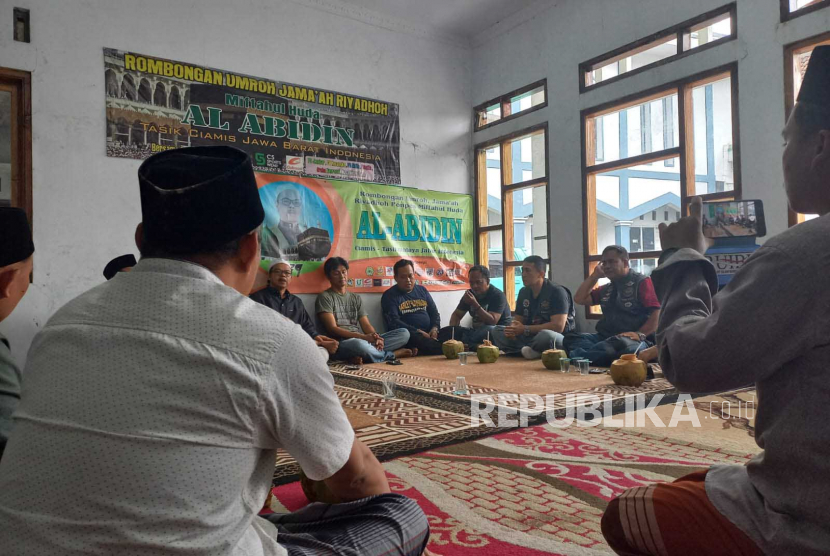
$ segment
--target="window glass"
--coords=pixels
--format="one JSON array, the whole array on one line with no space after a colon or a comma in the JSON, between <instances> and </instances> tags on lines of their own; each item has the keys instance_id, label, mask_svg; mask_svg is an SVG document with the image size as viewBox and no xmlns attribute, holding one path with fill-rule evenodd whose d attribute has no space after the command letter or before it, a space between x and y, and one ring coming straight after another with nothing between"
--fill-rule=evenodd
<instances>
[{"instance_id":1,"label":"window glass","mask_svg":"<svg viewBox=\"0 0 830 556\"><path fill-rule=\"evenodd\" d=\"M486 172L487 212L488 216L486 225L490 226L502 224L501 168L500 159L500 149L495 147L486 151Z\"/></svg>"},{"instance_id":2,"label":"window glass","mask_svg":"<svg viewBox=\"0 0 830 556\"><path fill-rule=\"evenodd\" d=\"M0 206L10 206L11 202L11 180L12 170L11 165L12 161L11 154L11 92L0 90Z\"/></svg>"},{"instance_id":3,"label":"window glass","mask_svg":"<svg viewBox=\"0 0 830 556\"><path fill-rule=\"evenodd\" d=\"M698 191L702 194L734 190L732 109L731 78L726 78L692 89L694 132L694 149L696 181L696 192L699 188L698 183L706 183L706 191Z\"/></svg>"},{"instance_id":4,"label":"window glass","mask_svg":"<svg viewBox=\"0 0 830 556\"><path fill-rule=\"evenodd\" d=\"M538 186L511 191L513 207L513 231L514 253L508 254L511 261L521 261L528 256L537 255L548 259L547 193L546 186Z\"/></svg>"},{"instance_id":5,"label":"window glass","mask_svg":"<svg viewBox=\"0 0 830 556\"><path fill-rule=\"evenodd\" d=\"M727 13L712 19L693 26L690 30L689 43L689 50L730 36L732 31L732 24L730 14Z\"/></svg>"},{"instance_id":6,"label":"window glass","mask_svg":"<svg viewBox=\"0 0 830 556\"><path fill-rule=\"evenodd\" d=\"M671 93L662 98L647 102L619 111L592 118L596 131L592 154L597 163L612 162L626 158L659 151L679 146L679 135L677 101L677 93ZM621 144L620 138L625 138Z\"/></svg>"},{"instance_id":7,"label":"window glass","mask_svg":"<svg viewBox=\"0 0 830 556\"><path fill-rule=\"evenodd\" d=\"M604 64L594 68L587 75L587 85L592 85L631 71L677 54L677 41L676 36L672 35L659 39L652 43L638 49L630 55Z\"/></svg>"},{"instance_id":8,"label":"window glass","mask_svg":"<svg viewBox=\"0 0 830 556\"><path fill-rule=\"evenodd\" d=\"M589 254L598 255L604 246L621 243L625 246L630 245L633 252L659 249L659 240L652 231L662 222L671 222L680 209L680 177L678 172L666 172L662 166L654 165L659 171L645 171L639 165L599 174L594 177L596 186L596 226L597 250ZM650 232L642 233L640 227L631 227L632 221L641 222L648 217ZM675 158L675 168L679 167L679 159ZM651 247L646 247L646 240Z\"/></svg>"}]
</instances>

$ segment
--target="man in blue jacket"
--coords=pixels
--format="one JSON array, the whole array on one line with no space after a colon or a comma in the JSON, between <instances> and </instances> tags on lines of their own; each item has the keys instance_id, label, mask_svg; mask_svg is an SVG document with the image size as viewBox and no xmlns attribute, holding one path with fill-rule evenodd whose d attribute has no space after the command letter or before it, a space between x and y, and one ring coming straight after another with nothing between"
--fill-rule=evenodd
<instances>
[{"instance_id":1,"label":"man in blue jacket","mask_svg":"<svg viewBox=\"0 0 830 556\"><path fill-rule=\"evenodd\" d=\"M419 354L432 355L439 355L443 352L441 345L437 338L440 327L440 316L435 303L426 288L415 283L414 263L410 260L403 259L394 264L394 272L396 284L382 295L381 304L386 330L407 329L410 333L410 340L406 347L417 349Z\"/></svg>"}]
</instances>

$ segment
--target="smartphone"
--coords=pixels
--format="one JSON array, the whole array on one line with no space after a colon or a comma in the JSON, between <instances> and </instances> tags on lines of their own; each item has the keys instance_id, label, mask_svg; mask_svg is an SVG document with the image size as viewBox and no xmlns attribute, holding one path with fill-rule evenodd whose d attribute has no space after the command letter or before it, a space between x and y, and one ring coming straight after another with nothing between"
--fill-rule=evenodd
<instances>
[{"instance_id":1,"label":"smartphone","mask_svg":"<svg viewBox=\"0 0 830 556\"><path fill-rule=\"evenodd\" d=\"M742 200L740 201L726 201L706 202L702 204L702 220L704 236L710 238L747 237L760 237L766 235L766 230L762 200Z\"/></svg>"}]
</instances>

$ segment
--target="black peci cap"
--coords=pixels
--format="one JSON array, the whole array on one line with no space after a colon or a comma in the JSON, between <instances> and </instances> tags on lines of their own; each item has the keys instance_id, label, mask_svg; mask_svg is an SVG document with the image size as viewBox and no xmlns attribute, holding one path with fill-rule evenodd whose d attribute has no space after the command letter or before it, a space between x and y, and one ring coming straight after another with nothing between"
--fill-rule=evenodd
<instances>
[{"instance_id":1,"label":"black peci cap","mask_svg":"<svg viewBox=\"0 0 830 556\"><path fill-rule=\"evenodd\" d=\"M176 149L156 154L147 159L138 169L144 236L148 242L170 253L190 253L205 252L238 238L252 231L264 221L264 213L249 155L238 149L226 146L208 146Z\"/></svg>"},{"instance_id":2,"label":"black peci cap","mask_svg":"<svg viewBox=\"0 0 830 556\"><path fill-rule=\"evenodd\" d=\"M22 209L10 207L0 207L0 268L28 259L34 253L34 246L30 229L26 214Z\"/></svg>"},{"instance_id":3,"label":"black peci cap","mask_svg":"<svg viewBox=\"0 0 830 556\"><path fill-rule=\"evenodd\" d=\"M827 106L830 99L828 95L830 92L830 46L818 46L812 51L808 65L799 93L797 101L824 106Z\"/></svg>"},{"instance_id":4,"label":"black peci cap","mask_svg":"<svg viewBox=\"0 0 830 556\"><path fill-rule=\"evenodd\" d=\"M132 267L137 264L136 258L131 254L126 254L112 259L105 267L103 273L104 277L108 280L112 279L116 274L126 268Z\"/></svg>"}]
</instances>

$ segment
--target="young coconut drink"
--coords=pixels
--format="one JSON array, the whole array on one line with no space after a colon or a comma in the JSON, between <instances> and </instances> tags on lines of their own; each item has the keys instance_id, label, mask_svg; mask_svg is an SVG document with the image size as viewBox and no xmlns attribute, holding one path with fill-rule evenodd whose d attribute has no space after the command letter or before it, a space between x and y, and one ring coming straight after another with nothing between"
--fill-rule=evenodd
<instances>
[{"instance_id":1,"label":"young coconut drink","mask_svg":"<svg viewBox=\"0 0 830 556\"><path fill-rule=\"evenodd\" d=\"M615 384L623 386L640 386L645 380L647 376L647 367L645 362L637 358L636 354L625 354L611 364L610 370L610 374Z\"/></svg>"},{"instance_id":2,"label":"young coconut drink","mask_svg":"<svg viewBox=\"0 0 830 556\"><path fill-rule=\"evenodd\" d=\"M553 349L542 351L541 358L543 363L546 368L550 370L561 370L561 365L560 360L567 357L565 350Z\"/></svg>"},{"instance_id":3,"label":"young coconut drink","mask_svg":"<svg viewBox=\"0 0 830 556\"><path fill-rule=\"evenodd\" d=\"M464 344L460 341L454 339L454 333L455 327L452 330L452 339L445 341L442 345L442 351L444 355L447 359L458 359L458 354L464 351Z\"/></svg>"},{"instance_id":4,"label":"young coconut drink","mask_svg":"<svg viewBox=\"0 0 830 556\"><path fill-rule=\"evenodd\" d=\"M489 338L489 332L488 334L488 338L482 342L477 349L477 356L480 363L493 363L498 359L500 354L498 346L493 345Z\"/></svg>"}]
</instances>

